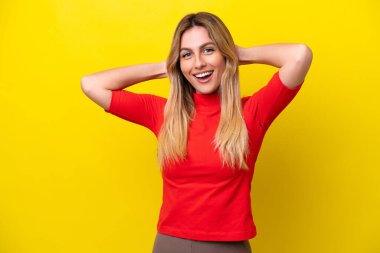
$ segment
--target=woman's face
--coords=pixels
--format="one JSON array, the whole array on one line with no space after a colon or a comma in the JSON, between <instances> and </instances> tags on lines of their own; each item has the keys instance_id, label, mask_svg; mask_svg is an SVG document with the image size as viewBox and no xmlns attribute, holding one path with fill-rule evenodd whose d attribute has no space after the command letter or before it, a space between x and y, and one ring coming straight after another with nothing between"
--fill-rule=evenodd
<instances>
[{"instance_id":1,"label":"woman's face","mask_svg":"<svg viewBox=\"0 0 380 253\"><path fill-rule=\"evenodd\" d=\"M180 67L183 74L189 82L195 89L197 93L208 94L216 92L219 89L221 78L225 68L225 59L214 42L210 38L208 35L208 31L202 26L195 26L185 31L182 35L180 49ZM198 75L203 73L205 73L203 77Z\"/></svg>"}]
</instances>

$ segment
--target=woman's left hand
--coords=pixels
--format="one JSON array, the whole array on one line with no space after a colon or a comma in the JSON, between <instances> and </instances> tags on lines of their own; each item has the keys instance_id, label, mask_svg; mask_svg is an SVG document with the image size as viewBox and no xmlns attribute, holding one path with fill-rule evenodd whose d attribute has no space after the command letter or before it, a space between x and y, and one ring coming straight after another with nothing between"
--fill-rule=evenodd
<instances>
[{"instance_id":1,"label":"woman's left hand","mask_svg":"<svg viewBox=\"0 0 380 253\"><path fill-rule=\"evenodd\" d=\"M239 65L243 65L248 64L250 63L248 62L244 59L244 50L246 49L237 45L235 45L235 47L239 61Z\"/></svg>"}]
</instances>

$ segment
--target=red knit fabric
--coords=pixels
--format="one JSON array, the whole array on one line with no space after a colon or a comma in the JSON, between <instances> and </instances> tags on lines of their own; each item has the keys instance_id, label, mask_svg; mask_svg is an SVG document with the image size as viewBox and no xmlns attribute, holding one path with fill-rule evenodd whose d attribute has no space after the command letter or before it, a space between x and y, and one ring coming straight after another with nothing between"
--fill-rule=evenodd
<instances>
[{"instance_id":1,"label":"red knit fabric","mask_svg":"<svg viewBox=\"0 0 380 253\"><path fill-rule=\"evenodd\" d=\"M216 94L201 94L193 93L196 111L195 117L189 126L186 161L177 164L164 167L162 175L163 181L163 200L157 225L157 229L160 233L187 239L207 241L234 241L247 240L256 236L256 227L253 220L251 205L251 184L254 171L254 167L265 133L273 121L297 94L302 85L300 85L295 89L289 89L281 82L278 70L268 83L251 96L242 98L242 102L244 118L249 134L250 154L248 160L249 170L236 170L223 166L217 150L214 150L213 140L217 129L220 117L220 96ZM161 97L149 94L138 94L124 90L114 90L112 94L112 99L110 107L107 112L134 123L147 127L157 136L163 121L163 113L166 99Z\"/></svg>"}]
</instances>

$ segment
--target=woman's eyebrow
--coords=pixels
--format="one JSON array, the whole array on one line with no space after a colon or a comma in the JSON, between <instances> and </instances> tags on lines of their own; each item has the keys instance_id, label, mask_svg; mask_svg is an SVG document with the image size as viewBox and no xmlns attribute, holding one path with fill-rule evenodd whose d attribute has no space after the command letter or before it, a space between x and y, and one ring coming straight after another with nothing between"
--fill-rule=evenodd
<instances>
[{"instance_id":1,"label":"woman's eyebrow","mask_svg":"<svg viewBox=\"0 0 380 253\"><path fill-rule=\"evenodd\" d=\"M201 48L209 44L211 44L215 45L215 43L211 41L207 42L199 46L199 48ZM189 48L181 48L180 51L185 50L192 50Z\"/></svg>"}]
</instances>

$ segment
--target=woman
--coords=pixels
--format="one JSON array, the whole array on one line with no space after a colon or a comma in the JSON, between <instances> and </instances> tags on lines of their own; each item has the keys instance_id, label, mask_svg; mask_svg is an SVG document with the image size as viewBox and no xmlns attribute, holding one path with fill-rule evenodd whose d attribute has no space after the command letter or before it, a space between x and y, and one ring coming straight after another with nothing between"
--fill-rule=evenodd
<instances>
[{"instance_id":1,"label":"woman","mask_svg":"<svg viewBox=\"0 0 380 253\"><path fill-rule=\"evenodd\" d=\"M122 67L92 74L82 78L81 87L85 94L107 112L129 121L146 127L154 133L158 140L158 158L163 180L163 201L157 226L157 234L153 249L153 253L179 253L184 252L221 253L226 252L245 253L252 252L248 240L256 236L256 229L251 212L250 190L254 167L264 136L271 123L296 95L301 87L312 61L312 52L305 44L275 44L243 48L235 45L228 29L216 15L205 12L186 15L180 22L175 31L169 56L166 61ZM280 68L273 76L266 85L251 96L240 98L240 90L238 65L253 63L267 64ZM134 84L152 79L169 77L171 86L168 99L149 94L137 94L123 89Z\"/></svg>"}]
</instances>

